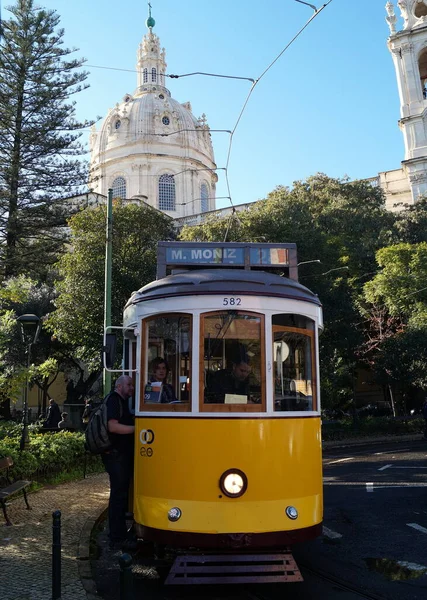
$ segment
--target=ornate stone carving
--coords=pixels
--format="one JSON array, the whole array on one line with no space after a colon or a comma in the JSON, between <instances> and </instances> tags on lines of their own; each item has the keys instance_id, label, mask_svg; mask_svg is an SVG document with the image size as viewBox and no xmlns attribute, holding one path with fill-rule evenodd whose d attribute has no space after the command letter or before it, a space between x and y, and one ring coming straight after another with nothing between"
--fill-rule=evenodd
<instances>
[{"instance_id":1,"label":"ornate stone carving","mask_svg":"<svg viewBox=\"0 0 427 600\"><path fill-rule=\"evenodd\" d=\"M389 0L386 5L386 10L388 14L389 15L385 18L389 26L390 30L390 34L393 35L396 33L396 26L397 18L394 11L394 7L393 3Z\"/></svg>"},{"instance_id":2,"label":"ornate stone carving","mask_svg":"<svg viewBox=\"0 0 427 600\"><path fill-rule=\"evenodd\" d=\"M417 184L426 183L427 181L427 174L423 173L415 173L417 174L413 174L409 175L409 179L412 185L413 184Z\"/></svg>"},{"instance_id":3,"label":"ornate stone carving","mask_svg":"<svg viewBox=\"0 0 427 600\"><path fill-rule=\"evenodd\" d=\"M414 48L413 44L411 43L405 43L407 44L402 44L401 49L401 53L403 54L407 54L412 52Z\"/></svg>"},{"instance_id":4,"label":"ornate stone carving","mask_svg":"<svg viewBox=\"0 0 427 600\"><path fill-rule=\"evenodd\" d=\"M398 6L400 10L402 17L404 20L404 29L407 29L409 24L408 13L408 9L407 0L398 0Z\"/></svg>"}]
</instances>

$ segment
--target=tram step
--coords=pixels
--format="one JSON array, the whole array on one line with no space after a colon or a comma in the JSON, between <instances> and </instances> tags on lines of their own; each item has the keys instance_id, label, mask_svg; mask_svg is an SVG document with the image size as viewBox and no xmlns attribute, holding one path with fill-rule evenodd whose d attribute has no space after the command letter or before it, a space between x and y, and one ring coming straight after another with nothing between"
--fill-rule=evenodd
<instances>
[{"instance_id":1,"label":"tram step","mask_svg":"<svg viewBox=\"0 0 427 600\"><path fill-rule=\"evenodd\" d=\"M176 558L174 563L164 585L219 584L261 583L280 582L298 582L303 581L300 571L291 553L282 553L278 554L238 555L183 555Z\"/></svg>"}]
</instances>

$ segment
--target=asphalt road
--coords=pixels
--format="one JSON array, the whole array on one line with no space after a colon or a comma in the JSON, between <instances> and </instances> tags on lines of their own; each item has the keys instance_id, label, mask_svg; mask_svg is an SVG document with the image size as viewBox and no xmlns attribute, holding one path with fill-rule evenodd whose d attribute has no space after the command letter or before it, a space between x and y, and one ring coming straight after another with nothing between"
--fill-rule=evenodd
<instances>
[{"instance_id":1,"label":"asphalt road","mask_svg":"<svg viewBox=\"0 0 427 600\"><path fill-rule=\"evenodd\" d=\"M427 598L427 442L420 439L412 442L367 443L359 446L329 448L324 451L324 536L314 542L293 548L293 554L303 574L304 582L278 585L176 588L161 586L154 570L140 568L136 565L134 570L135 596L147 600L164 600L175 598L214 600L283 600L285 593L287 600L304 600L314 598L325 598L332 600L380 599L401 600L419 600ZM118 597L118 570L117 557L110 556L106 550L105 533L101 531L98 541L102 550L100 558L96 561L98 590L106 600Z\"/></svg>"}]
</instances>

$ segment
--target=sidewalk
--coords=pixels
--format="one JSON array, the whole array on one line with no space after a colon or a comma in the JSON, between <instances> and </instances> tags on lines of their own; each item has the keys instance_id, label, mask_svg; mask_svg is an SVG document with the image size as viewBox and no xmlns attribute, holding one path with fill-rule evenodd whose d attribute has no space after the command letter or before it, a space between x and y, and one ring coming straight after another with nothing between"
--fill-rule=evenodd
<instances>
[{"instance_id":1,"label":"sidewalk","mask_svg":"<svg viewBox=\"0 0 427 600\"><path fill-rule=\"evenodd\" d=\"M18 498L8 504L8 514L14 526L5 527L2 513L0 513L0 600L47 600L51 598L52 511L61 510L62 575L61 600L86 600L90 597L82 583L87 577L86 587L90 587L91 581L89 558L89 543L91 530L96 520L108 505L109 487L107 473L100 473L76 482L47 487L28 496L31 511L27 511L23 498Z\"/></svg>"}]
</instances>

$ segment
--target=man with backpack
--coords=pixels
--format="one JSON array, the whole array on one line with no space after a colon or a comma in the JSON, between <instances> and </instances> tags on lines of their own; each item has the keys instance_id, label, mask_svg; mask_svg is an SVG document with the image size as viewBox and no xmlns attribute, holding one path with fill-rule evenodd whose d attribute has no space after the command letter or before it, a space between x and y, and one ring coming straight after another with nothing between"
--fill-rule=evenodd
<instances>
[{"instance_id":1,"label":"man with backpack","mask_svg":"<svg viewBox=\"0 0 427 600\"><path fill-rule=\"evenodd\" d=\"M128 510L129 488L133 472L134 434L134 420L129 408L129 398L134 394L134 388L132 378L126 375L122 375L116 381L114 391L107 395L104 401L106 405L108 433L112 448L101 454L102 460L110 479L109 518L109 534L110 542L113 547L122 546L127 534L125 514Z\"/></svg>"}]
</instances>

